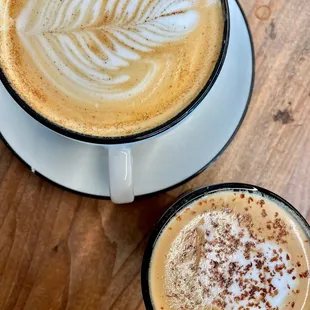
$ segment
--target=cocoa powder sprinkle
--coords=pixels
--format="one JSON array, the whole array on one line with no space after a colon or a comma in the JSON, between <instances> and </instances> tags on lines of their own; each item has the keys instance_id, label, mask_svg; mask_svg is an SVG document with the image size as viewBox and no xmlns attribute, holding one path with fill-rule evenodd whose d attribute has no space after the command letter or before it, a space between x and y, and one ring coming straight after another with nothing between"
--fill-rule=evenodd
<instances>
[{"instance_id":1,"label":"cocoa powder sprinkle","mask_svg":"<svg viewBox=\"0 0 310 310\"><path fill-rule=\"evenodd\" d=\"M209 305L214 305L224 310L232 293L233 279L238 279L237 284L240 290L240 294L234 293L233 301L238 304L245 302L249 307L263 306L267 309L275 309L266 298L278 296L280 292L278 288L274 286L272 280L277 275L283 278L284 274L294 274L294 267L287 268L289 254L281 248L272 248L269 258L262 250L257 250L261 242L252 230L253 220L249 214L231 214L231 211L223 209L222 211L211 211L196 217L176 240L175 245L169 253L168 264L166 271L168 281L167 296L172 307L180 309L196 309ZM270 223L276 232L275 237L279 241L286 233L284 223L276 220ZM237 261L230 261L231 257L240 253L241 248L243 257L250 263L243 265ZM258 280L252 278L252 271L258 272ZM253 302L259 294L261 299L257 304Z\"/></svg>"},{"instance_id":2,"label":"cocoa powder sprinkle","mask_svg":"<svg viewBox=\"0 0 310 310\"><path fill-rule=\"evenodd\" d=\"M287 244L290 240L291 228L281 217L278 212L272 212L267 200L262 199L256 200L242 193L237 195L229 201L224 200L208 199L208 212L198 215L185 227L174 241L169 253L165 267L165 279L167 302L173 308L184 310L198 310L210 307L212 308L249 310L254 309L279 310L279 304L275 304L274 300L284 299L290 295L289 304L294 308L292 301L295 295L300 295L300 289L297 289L301 279L310 278L309 270L302 272L301 263L296 261L296 255L287 252ZM232 201L241 205L240 213L235 212L231 207ZM250 208L256 209L258 205L256 213L261 215L260 220L252 216ZM188 216L197 214L192 211L188 211ZM242 199L246 198L244 203L238 200L238 196ZM196 206L205 204L201 201ZM286 278L285 282L280 279ZM180 220L180 216L176 220Z\"/></svg>"}]
</instances>

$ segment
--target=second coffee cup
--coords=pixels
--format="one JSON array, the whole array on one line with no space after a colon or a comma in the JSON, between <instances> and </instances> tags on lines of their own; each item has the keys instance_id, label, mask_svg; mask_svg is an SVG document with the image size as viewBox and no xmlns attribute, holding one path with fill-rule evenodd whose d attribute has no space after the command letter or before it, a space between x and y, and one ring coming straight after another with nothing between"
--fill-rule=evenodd
<instances>
[{"instance_id":1,"label":"second coffee cup","mask_svg":"<svg viewBox=\"0 0 310 310\"><path fill-rule=\"evenodd\" d=\"M145 253L142 270L142 290L147 310L192 310L279 309L283 310L288 309L308 310L310 305L309 287L310 283L310 226L297 210L282 198L265 189L255 186L238 184L220 184L199 189L182 197L163 215L152 234Z\"/></svg>"}]
</instances>

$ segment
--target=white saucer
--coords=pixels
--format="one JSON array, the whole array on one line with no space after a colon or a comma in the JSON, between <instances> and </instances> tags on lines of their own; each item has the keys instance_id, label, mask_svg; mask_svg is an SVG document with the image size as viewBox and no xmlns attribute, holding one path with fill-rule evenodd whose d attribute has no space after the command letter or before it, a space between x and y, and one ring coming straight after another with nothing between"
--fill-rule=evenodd
<instances>
[{"instance_id":1,"label":"white saucer","mask_svg":"<svg viewBox=\"0 0 310 310\"><path fill-rule=\"evenodd\" d=\"M202 171L225 150L240 126L245 115L251 94L253 85L254 66L253 47L248 27L242 12L235 0L230 0L231 28L230 41L226 59L221 74L207 97L188 118L174 129L160 137L134 145L133 149L134 165L134 194L138 196L162 191L184 182L188 180ZM101 146L91 145L75 141L57 134L48 129L33 119L16 104L0 82L0 131L5 141L10 147L33 171L55 183L68 189L85 194L105 197L109 197L107 150Z\"/></svg>"}]
</instances>

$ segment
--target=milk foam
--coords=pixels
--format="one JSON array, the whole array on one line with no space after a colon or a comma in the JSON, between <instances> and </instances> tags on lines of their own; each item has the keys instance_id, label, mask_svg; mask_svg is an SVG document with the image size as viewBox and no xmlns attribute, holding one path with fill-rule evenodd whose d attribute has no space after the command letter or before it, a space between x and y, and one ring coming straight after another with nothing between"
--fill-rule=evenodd
<instances>
[{"instance_id":1,"label":"milk foam","mask_svg":"<svg viewBox=\"0 0 310 310\"><path fill-rule=\"evenodd\" d=\"M44 0L0 0L4 4L1 10L0 26L1 28L0 59L1 66L8 80L23 100L38 113L52 122L73 131L94 136L107 137L125 136L146 131L161 125L177 115L194 100L206 84L215 68L221 49L224 30L223 10L221 4L210 6L207 0L128 0L124 1L92 0Z\"/></svg>"},{"instance_id":2,"label":"milk foam","mask_svg":"<svg viewBox=\"0 0 310 310\"><path fill-rule=\"evenodd\" d=\"M277 293L273 296L268 294L265 301L260 301L261 297L258 291L252 301L258 304L250 309L265 309L266 299L273 308L280 307L290 293L298 284L298 280L293 280L297 275L295 269L289 276L285 273L281 274L275 271L279 264L285 264L285 270L294 269L289 259L289 253L283 251L279 245L266 241L257 245L257 240L252 238L247 230L241 227L235 215L219 211L202 214L185 226L173 243L168 255L165 273L166 277L167 295L172 296L179 295L169 299L171 306L178 309L179 304L183 304L185 308L196 309L193 303L194 298L202 306L212 306L222 293L225 297L225 309L232 310L242 307L248 308L249 299L245 298L236 299L243 295L247 289L239 286L240 274L228 272L231 264L237 264L240 271L245 273L242 277L243 282L255 283L255 286L268 291L270 284L267 279L272 278L271 283L274 287L273 291ZM255 250L249 252L249 257L245 257L245 246L238 246L232 254L226 252L233 246L230 240L223 238L223 230L231 226L231 234L236 240L240 240L242 244L255 243ZM228 288L221 285L220 280L214 277L213 270L214 263L218 265L225 281L231 280L232 284ZM258 252L268 262L263 265L269 268L270 272L258 267ZM196 291L195 296L187 299L185 292L194 287L191 291L192 295ZM198 248L205 237L207 242L203 250ZM204 289L209 287L210 290L206 296ZM276 252L278 260L272 261ZM220 238L220 242L211 243ZM251 265L248 272L243 272ZM181 295L182 300L178 300ZM265 280L261 281L262 276ZM192 252L188 251L192 248ZM228 293L225 293L226 288Z\"/></svg>"},{"instance_id":3,"label":"milk foam","mask_svg":"<svg viewBox=\"0 0 310 310\"><path fill-rule=\"evenodd\" d=\"M196 6L200 0L178 0L156 1L142 0L138 1L70 0L65 1L53 0L48 1L30 0L16 20L16 27L20 38L24 46L43 74L56 88L79 101L94 99L97 104L106 100L123 100L147 91L155 80L166 75L171 72L168 61L164 68L159 66L149 55L155 49L170 43L184 40L198 25L200 16ZM131 71L137 61L148 67L143 77L135 79ZM58 72L56 78L51 72Z\"/></svg>"}]
</instances>

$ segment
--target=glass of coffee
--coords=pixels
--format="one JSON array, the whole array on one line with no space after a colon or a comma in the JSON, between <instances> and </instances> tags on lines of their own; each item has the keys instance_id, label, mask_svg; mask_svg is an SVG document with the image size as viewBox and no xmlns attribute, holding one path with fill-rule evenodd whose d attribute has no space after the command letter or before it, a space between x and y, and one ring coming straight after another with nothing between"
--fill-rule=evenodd
<instances>
[{"instance_id":1,"label":"glass of coffee","mask_svg":"<svg viewBox=\"0 0 310 310\"><path fill-rule=\"evenodd\" d=\"M250 185L234 183L215 185L199 189L182 197L163 215L151 236L144 257L142 269L142 287L145 304L148 310L183 310L230 310L261 309L280 310L289 309L308 310L310 306L310 226L298 211L284 199L265 189Z\"/></svg>"},{"instance_id":2,"label":"glass of coffee","mask_svg":"<svg viewBox=\"0 0 310 310\"><path fill-rule=\"evenodd\" d=\"M175 126L194 110L208 93L217 78L225 58L229 35L229 17L227 0L135 0L117 1L91 0L83 1L67 0L63 1L55 0L0 0L0 75L1 81L18 104L29 114L44 125L56 132L76 140L103 145L109 148L110 158L110 185L112 199L117 202L129 202L133 197L131 144L160 134Z\"/></svg>"}]
</instances>

